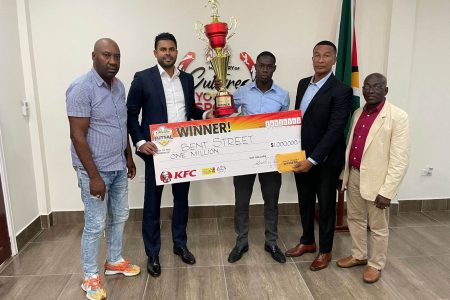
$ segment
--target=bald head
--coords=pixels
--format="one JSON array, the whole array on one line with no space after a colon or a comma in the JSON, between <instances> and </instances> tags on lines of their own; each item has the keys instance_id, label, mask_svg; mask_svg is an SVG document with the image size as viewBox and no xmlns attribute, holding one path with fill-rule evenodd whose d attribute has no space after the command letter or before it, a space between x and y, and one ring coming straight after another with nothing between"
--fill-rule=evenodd
<instances>
[{"instance_id":1,"label":"bald head","mask_svg":"<svg viewBox=\"0 0 450 300\"><path fill-rule=\"evenodd\" d=\"M387 81L386 77L379 73L372 73L365 78L363 88L362 87L364 97L366 101L366 106L370 109L376 107L380 103L385 100L388 92Z\"/></svg>"},{"instance_id":2,"label":"bald head","mask_svg":"<svg viewBox=\"0 0 450 300\"><path fill-rule=\"evenodd\" d=\"M373 79L384 84L386 87L387 85L387 80L385 76L379 73L372 73L367 76L364 82L365 82L370 79Z\"/></svg>"},{"instance_id":3,"label":"bald head","mask_svg":"<svg viewBox=\"0 0 450 300\"><path fill-rule=\"evenodd\" d=\"M97 40L94 45L94 49L93 52L95 52L102 48L105 44L111 44L118 48L119 48L116 42L113 40L109 38L102 38L98 40Z\"/></svg>"},{"instance_id":4,"label":"bald head","mask_svg":"<svg viewBox=\"0 0 450 300\"><path fill-rule=\"evenodd\" d=\"M111 85L112 80L118 72L120 67L120 51L118 46L116 42L109 38L103 38L96 41L94 45L94 49L92 53L93 67L104 81L109 85Z\"/></svg>"}]
</instances>

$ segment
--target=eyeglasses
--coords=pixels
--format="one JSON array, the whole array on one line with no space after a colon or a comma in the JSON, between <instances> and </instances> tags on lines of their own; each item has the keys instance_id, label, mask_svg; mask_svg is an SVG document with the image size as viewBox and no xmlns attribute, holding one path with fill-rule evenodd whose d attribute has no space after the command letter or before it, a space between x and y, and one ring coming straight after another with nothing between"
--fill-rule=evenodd
<instances>
[{"instance_id":1,"label":"eyeglasses","mask_svg":"<svg viewBox=\"0 0 450 300\"><path fill-rule=\"evenodd\" d=\"M367 91L366 92L371 90L372 89L377 92L383 91L386 87L383 85L376 85L372 86L368 85L365 85L362 87L363 91Z\"/></svg>"}]
</instances>

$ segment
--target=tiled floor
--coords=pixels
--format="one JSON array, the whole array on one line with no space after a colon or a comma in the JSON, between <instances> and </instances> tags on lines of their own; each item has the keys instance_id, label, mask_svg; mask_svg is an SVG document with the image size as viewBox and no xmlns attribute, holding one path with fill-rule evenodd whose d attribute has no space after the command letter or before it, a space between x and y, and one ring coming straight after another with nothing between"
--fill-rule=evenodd
<instances>
[{"instance_id":1,"label":"tiled floor","mask_svg":"<svg viewBox=\"0 0 450 300\"><path fill-rule=\"evenodd\" d=\"M241 260L234 264L227 263L227 256L234 243L233 220L229 218L193 219L189 220L189 248L197 256L197 265L187 266L171 252L170 221L163 221L161 225L162 235L162 248L160 259L163 268L161 278L149 277L145 269L146 258L141 237L140 222L128 222L125 232L124 256L131 259L144 269L138 277L126 278L119 275L107 277L105 281L109 299L259 299L450 299L450 211L430 211L422 213L418 212L404 213L390 218L390 240L388 254L388 263L380 281L371 285L362 282L362 267L339 269L334 262L327 269L316 272L309 271L309 265L315 254L307 254L299 258L290 259L283 265L274 262L264 250L264 227L262 217L252 217L250 228L250 249ZM0 299L85 299L84 294L80 288L81 270L79 259L79 243L82 225L60 225L45 230L4 266L0 273ZM283 251L297 243L300 233L298 216L279 216L280 247ZM351 240L348 233L336 233L333 253L334 260L349 254ZM100 265L104 262L104 241L101 247Z\"/></svg>"}]
</instances>

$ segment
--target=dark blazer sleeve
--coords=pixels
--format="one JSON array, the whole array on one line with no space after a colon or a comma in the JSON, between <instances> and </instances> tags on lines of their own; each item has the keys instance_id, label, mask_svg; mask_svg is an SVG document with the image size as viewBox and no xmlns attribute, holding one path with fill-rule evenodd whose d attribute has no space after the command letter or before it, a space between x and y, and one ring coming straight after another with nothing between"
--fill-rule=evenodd
<instances>
[{"instance_id":1,"label":"dark blazer sleeve","mask_svg":"<svg viewBox=\"0 0 450 300\"><path fill-rule=\"evenodd\" d=\"M334 151L340 139L342 139L345 128L350 116L351 110L352 97L353 93L351 88L338 81L336 85L332 90L332 102L330 108L330 115L326 131L314 149L309 155L313 160L320 164L327 158L330 152Z\"/></svg>"},{"instance_id":2,"label":"dark blazer sleeve","mask_svg":"<svg viewBox=\"0 0 450 300\"><path fill-rule=\"evenodd\" d=\"M128 130L134 144L141 140L146 140L145 135L139 123L139 115L143 106L143 84L141 76L138 71L135 75L133 80L128 94L127 103L128 118L127 119Z\"/></svg>"}]
</instances>

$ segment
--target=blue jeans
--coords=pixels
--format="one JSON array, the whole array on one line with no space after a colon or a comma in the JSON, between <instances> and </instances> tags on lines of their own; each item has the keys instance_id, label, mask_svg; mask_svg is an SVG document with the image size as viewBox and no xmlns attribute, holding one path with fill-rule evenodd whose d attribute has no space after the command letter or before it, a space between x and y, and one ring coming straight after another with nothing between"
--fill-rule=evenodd
<instances>
[{"instance_id":1,"label":"blue jeans","mask_svg":"<svg viewBox=\"0 0 450 300\"><path fill-rule=\"evenodd\" d=\"M88 172L81 168L76 168L79 186L81 190L81 197L84 204L84 228L81 241L81 258L84 275L86 278L98 273L97 260L100 240L105 229L106 216L108 216L106 229L107 243L107 262L115 262L121 259L121 253L124 227L129 215L128 198L128 179L126 170L117 171L99 172L106 186L106 194L104 200L98 199L90 193Z\"/></svg>"}]
</instances>

